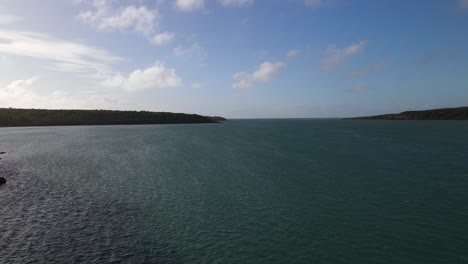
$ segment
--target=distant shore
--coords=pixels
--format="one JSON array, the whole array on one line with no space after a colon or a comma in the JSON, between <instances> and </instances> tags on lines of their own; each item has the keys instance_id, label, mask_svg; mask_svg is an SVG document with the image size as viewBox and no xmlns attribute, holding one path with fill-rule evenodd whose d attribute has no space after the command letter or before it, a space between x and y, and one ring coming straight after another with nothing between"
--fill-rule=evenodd
<instances>
[{"instance_id":1,"label":"distant shore","mask_svg":"<svg viewBox=\"0 0 468 264\"><path fill-rule=\"evenodd\" d=\"M468 107L460 107L456 108L449 108L437 109L418 111L409 111L403 112L396 114L387 114L381 115L360 117L348 118L346 119L354 119L373 120L377 119L390 120L468 120Z\"/></svg>"},{"instance_id":2,"label":"distant shore","mask_svg":"<svg viewBox=\"0 0 468 264\"><path fill-rule=\"evenodd\" d=\"M40 126L64 126L87 125L130 125L153 124L183 124L206 123L216 123L227 120L225 118L217 116L204 116L195 114L160 112L138 111L122 111L100 110L55 110L33 109L0 108L0 127Z\"/></svg>"}]
</instances>

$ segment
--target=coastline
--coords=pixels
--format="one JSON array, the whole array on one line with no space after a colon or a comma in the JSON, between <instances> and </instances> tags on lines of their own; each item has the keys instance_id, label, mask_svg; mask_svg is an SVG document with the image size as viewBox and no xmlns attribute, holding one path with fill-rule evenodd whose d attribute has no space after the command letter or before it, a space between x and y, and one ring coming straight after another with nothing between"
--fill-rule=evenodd
<instances>
[{"instance_id":1,"label":"coastline","mask_svg":"<svg viewBox=\"0 0 468 264\"><path fill-rule=\"evenodd\" d=\"M19 127L42 126L69 126L92 125L136 125L159 124L189 124L212 123L218 123L227 120L219 116L206 116L194 114L163 112L135 111L92 110L56 110L32 109L0 108L0 127Z\"/></svg>"},{"instance_id":2,"label":"coastline","mask_svg":"<svg viewBox=\"0 0 468 264\"><path fill-rule=\"evenodd\" d=\"M346 118L344 119L359 120L468 120L468 107L459 107L455 108L446 108L426 110L416 111L407 111L395 114L388 114L369 116L358 117Z\"/></svg>"}]
</instances>

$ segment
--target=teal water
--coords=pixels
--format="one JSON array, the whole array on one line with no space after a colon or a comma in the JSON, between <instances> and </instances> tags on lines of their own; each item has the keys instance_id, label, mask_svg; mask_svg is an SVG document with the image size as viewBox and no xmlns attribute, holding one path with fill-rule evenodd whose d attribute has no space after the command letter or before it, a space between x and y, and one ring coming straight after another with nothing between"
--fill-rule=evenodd
<instances>
[{"instance_id":1,"label":"teal water","mask_svg":"<svg viewBox=\"0 0 468 264\"><path fill-rule=\"evenodd\" d=\"M222 124L11 128L0 128L0 151L7 151L0 162L0 174L7 178L8 183L0 188L0 263L468 263L468 123L452 121L271 120L234 120Z\"/></svg>"}]
</instances>

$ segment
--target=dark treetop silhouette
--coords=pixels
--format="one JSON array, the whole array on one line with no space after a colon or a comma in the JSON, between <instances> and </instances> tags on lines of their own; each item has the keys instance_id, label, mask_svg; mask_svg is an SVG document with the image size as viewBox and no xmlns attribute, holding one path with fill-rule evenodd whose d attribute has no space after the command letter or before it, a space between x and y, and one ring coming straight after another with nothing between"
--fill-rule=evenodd
<instances>
[{"instance_id":1,"label":"dark treetop silhouette","mask_svg":"<svg viewBox=\"0 0 468 264\"><path fill-rule=\"evenodd\" d=\"M438 109L419 111L408 111L397 114L388 114L372 116L351 118L352 119L377 119L400 120L468 120L468 107L461 107L457 108L450 108Z\"/></svg>"},{"instance_id":2,"label":"dark treetop silhouette","mask_svg":"<svg viewBox=\"0 0 468 264\"><path fill-rule=\"evenodd\" d=\"M0 127L17 126L57 126L80 125L124 125L147 124L178 124L201 123L215 123L226 120L220 117L211 117L193 114L162 112L136 111L121 111L99 110L56 110L24 109L0 108Z\"/></svg>"}]
</instances>

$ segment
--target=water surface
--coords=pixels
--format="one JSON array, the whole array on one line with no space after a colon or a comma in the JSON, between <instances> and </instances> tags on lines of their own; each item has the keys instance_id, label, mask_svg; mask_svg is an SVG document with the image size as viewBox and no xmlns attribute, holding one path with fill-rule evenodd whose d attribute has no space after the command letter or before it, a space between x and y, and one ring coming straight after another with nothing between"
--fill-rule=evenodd
<instances>
[{"instance_id":1,"label":"water surface","mask_svg":"<svg viewBox=\"0 0 468 264\"><path fill-rule=\"evenodd\" d=\"M234 120L222 124L0 128L0 151L8 152L0 162L0 174L8 179L8 184L0 187L0 263L357 263L468 263L468 122L451 121L276 120Z\"/></svg>"}]
</instances>

